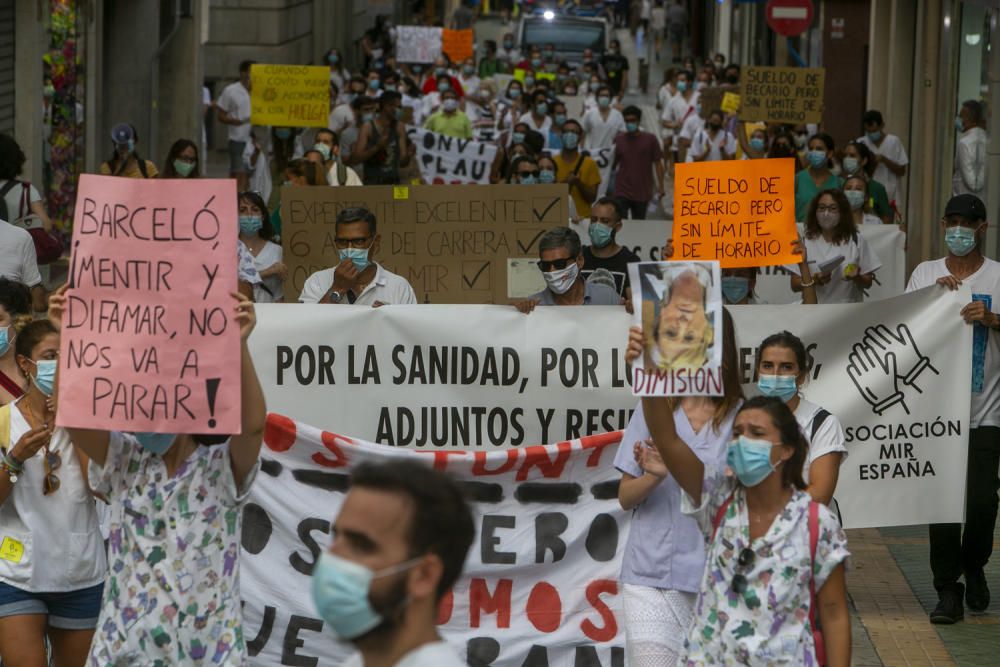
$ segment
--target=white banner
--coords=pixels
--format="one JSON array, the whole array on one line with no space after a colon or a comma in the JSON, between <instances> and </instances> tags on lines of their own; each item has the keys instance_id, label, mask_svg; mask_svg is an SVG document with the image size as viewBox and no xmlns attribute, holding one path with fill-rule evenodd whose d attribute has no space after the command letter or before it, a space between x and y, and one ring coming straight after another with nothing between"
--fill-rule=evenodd
<instances>
[{"instance_id":1,"label":"white banner","mask_svg":"<svg viewBox=\"0 0 1000 667\"><path fill-rule=\"evenodd\" d=\"M905 289L905 249L906 235L895 225L862 225L859 229L860 234L876 253L883 265L876 273L875 284L866 292L865 301L886 299L902 294ZM672 230L672 220L624 220L622 229L617 235L617 242L631 249L643 260L659 261L661 249ZM789 274L781 267L760 267L755 293L761 299L768 304L783 304L800 303L801 297L791 291ZM583 243L589 245L589 220L582 220L576 224L570 223L570 227L578 232Z\"/></svg>"},{"instance_id":2,"label":"white banner","mask_svg":"<svg viewBox=\"0 0 1000 667\"><path fill-rule=\"evenodd\" d=\"M417 148L417 158L423 181L428 184L489 184L491 169L497 149L495 144L451 137L420 128L410 127L407 131L409 138Z\"/></svg>"},{"instance_id":3,"label":"white banner","mask_svg":"<svg viewBox=\"0 0 1000 667\"><path fill-rule=\"evenodd\" d=\"M505 306L387 306L376 309L347 306L260 304L258 326L249 343L271 410L337 432L351 433L368 440L423 449L492 449L564 440L624 428L636 403L627 384L623 356L630 316L620 307L540 307L527 316ZM850 456L842 467L837 495L846 528L962 521L971 367L971 330L957 314L972 299L967 289L952 292L936 287L876 303L811 306L747 306L730 308L735 320L743 381L752 385L756 347L767 335L786 329L800 336L808 347L812 367L804 395L839 418L847 434ZM928 363L914 379L911 371L924 363Z\"/></svg>"},{"instance_id":4,"label":"white banner","mask_svg":"<svg viewBox=\"0 0 1000 667\"><path fill-rule=\"evenodd\" d=\"M410 26L396 26L395 54L396 60L401 63L431 63L442 53L442 28L438 27Z\"/></svg>"},{"instance_id":5,"label":"white banner","mask_svg":"<svg viewBox=\"0 0 1000 667\"><path fill-rule=\"evenodd\" d=\"M442 634L469 663L516 667L526 664L560 666L625 664L619 576L621 556L628 537L629 519L617 502L617 485L620 475L611 467L620 436L618 432L555 445L486 452L436 453L432 455L375 445L318 430L283 416L270 414L260 470L244 513L241 591L244 604L244 628L252 665L340 665L352 650L350 645L338 643L317 614L312 600L310 574L319 553L329 547L329 529L348 489L349 470L360 462L417 456L451 474L464 485L472 501L477 531L462 576L440 607L438 620Z\"/></svg>"}]
</instances>

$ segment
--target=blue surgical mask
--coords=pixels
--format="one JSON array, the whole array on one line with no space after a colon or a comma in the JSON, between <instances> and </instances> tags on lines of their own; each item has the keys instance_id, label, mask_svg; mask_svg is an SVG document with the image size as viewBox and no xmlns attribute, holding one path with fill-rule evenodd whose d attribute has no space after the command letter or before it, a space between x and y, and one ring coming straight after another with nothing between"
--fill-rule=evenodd
<instances>
[{"instance_id":1,"label":"blue surgical mask","mask_svg":"<svg viewBox=\"0 0 1000 667\"><path fill-rule=\"evenodd\" d=\"M281 140L286 140L290 138L292 134L292 130L289 128L275 128L275 137Z\"/></svg>"},{"instance_id":2,"label":"blue surgical mask","mask_svg":"<svg viewBox=\"0 0 1000 667\"><path fill-rule=\"evenodd\" d=\"M605 108L609 107L611 101L610 97L603 96L598 98L598 103L600 107Z\"/></svg>"},{"instance_id":3,"label":"blue surgical mask","mask_svg":"<svg viewBox=\"0 0 1000 667\"><path fill-rule=\"evenodd\" d=\"M540 67L543 61L539 58L532 58L531 61L531 65L536 68Z\"/></svg>"},{"instance_id":4,"label":"blue surgical mask","mask_svg":"<svg viewBox=\"0 0 1000 667\"><path fill-rule=\"evenodd\" d=\"M347 248L338 250L340 262L351 260L358 271L363 271L369 266L370 262L368 257L370 248Z\"/></svg>"},{"instance_id":5,"label":"blue surgical mask","mask_svg":"<svg viewBox=\"0 0 1000 667\"><path fill-rule=\"evenodd\" d=\"M365 113L363 114L362 115L362 121L365 122L370 122L374 120L375 113Z\"/></svg>"},{"instance_id":6,"label":"blue surgical mask","mask_svg":"<svg viewBox=\"0 0 1000 667\"><path fill-rule=\"evenodd\" d=\"M976 247L977 243L975 230L960 226L948 227L945 234L945 240L950 252L954 255L959 256L964 256L968 254Z\"/></svg>"},{"instance_id":7,"label":"blue surgical mask","mask_svg":"<svg viewBox=\"0 0 1000 667\"><path fill-rule=\"evenodd\" d=\"M686 81L678 81L676 85L677 90L682 93L686 91L688 87L688 85Z\"/></svg>"},{"instance_id":8,"label":"blue surgical mask","mask_svg":"<svg viewBox=\"0 0 1000 667\"><path fill-rule=\"evenodd\" d=\"M537 184L537 180L535 176L529 175L519 177L520 184L525 185L533 185Z\"/></svg>"},{"instance_id":9,"label":"blue surgical mask","mask_svg":"<svg viewBox=\"0 0 1000 667\"><path fill-rule=\"evenodd\" d=\"M550 169L540 169L538 180L539 184L551 184L555 182L555 172Z\"/></svg>"},{"instance_id":10,"label":"blue surgical mask","mask_svg":"<svg viewBox=\"0 0 1000 667\"><path fill-rule=\"evenodd\" d=\"M600 83L598 82L590 82L589 87L591 91L596 93L600 88Z\"/></svg>"},{"instance_id":11,"label":"blue surgical mask","mask_svg":"<svg viewBox=\"0 0 1000 667\"><path fill-rule=\"evenodd\" d=\"M579 135L575 132L564 132L562 135L562 141L563 147L569 150L573 150L577 148L579 140Z\"/></svg>"},{"instance_id":12,"label":"blue surgical mask","mask_svg":"<svg viewBox=\"0 0 1000 667\"><path fill-rule=\"evenodd\" d=\"M827 164L827 156L826 151L820 150L809 150L807 153L807 159L810 165L814 168L819 168Z\"/></svg>"},{"instance_id":13,"label":"blue surgical mask","mask_svg":"<svg viewBox=\"0 0 1000 667\"><path fill-rule=\"evenodd\" d=\"M446 81L440 81L437 86L438 92L442 92L446 91L450 89L450 83Z\"/></svg>"},{"instance_id":14,"label":"blue surgical mask","mask_svg":"<svg viewBox=\"0 0 1000 667\"><path fill-rule=\"evenodd\" d=\"M512 140L514 144L523 143L525 139L525 134L522 132L518 132L516 131L512 133Z\"/></svg>"},{"instance_id":15,"label":"blue surgical mask","mask_svg":"<svg viewBox=\"0 0 1000 667\"><path fill-rule=\"evenodd\" d=\"M321 618L328 623L335 634L342 640L354 639L371 631L382 623L384 617L372 607L370 599L371 584L374 579L405 571L419 562L419 558L376 572L360 564L338 556L327 551L320 554L312 575L312 593L314 602Z\"/></svg>"},{"instance_id":16,"label":"blue surgical mask","mask_svg":"<svg viewBox=\"0 0 1000 667\"><path fill-rule=\"evenodd\" d=\"M339 60L339 56L336 54L330 54L328 57L328 62L333 65L337 64Z\"/></svg>"},{"instance_id":17,"label":"blue surgical mask","mask_svg":"<svg viewBox=\"0 0 1000 667\"><path fill-rule=\"evenodd\" d=\"M313 146L313 150L320 152L325 162L329 160L331 156L331 148L323 143L317 143Z\"/></svg>"},{"instance_id":18,"label":"blue surgical mask","mask_svg":"<svg viewBox=\"0 0 1000 667\"><path fill-rule=\"evenodd\" d=\"M47 396L52 396L54 389L54 384L57 365L57 360L40 360L36 362L32 361L36 367L36 374L31 376L31 380L42 393Z\"/></svg>"},{"instance_id":19,"label":"blue surgical mask","mask_svg":"<svg viewBox=\"0 0 1000 667\"><path fill-rule=\"evenodd\" d=\"M845 190L844 194L851 206L852 210L856 210L862 208L866 194L862 191L856 190Z\"/></svg>"},{"instance_id":20,"label":"blue surgical mask","mask_svg":"<svg viewBox=\"0 0 1000 667\"><path fill-rule=\"evenodd\" d=\"M635 133L638 131L639 127L638 123L632 122L626 122L626 129L628 133Z\"/></svg>"},{"instance_id":21,"label":"blue surgical mask","mask_svg":"<svg viewBox=\"0 0 1000 667\"><path fill-rule=\"evenodd\" d=\"M557 126L561 126L565 123L567 119L566 114L556 113L553 119Z\"/></svg>"},{"instance_id":22,"label":"blue surgical mask","mask_svg":"<svg viewBox=\"0 0 1000 667\"><path fill-rule=\"evenodd\" d=\"M964 125L960 116L956 116L955 121L955 125L956 129L959 133L964 132Z\"/></svg>"},{"instance_id":23,"label":"blue surgical mask","mask_svg":"<svg viewBox=\"0 0 1000 667\"><path fill-rule=\"evenodd\" d=\"M764 150L766 143L764 139L757 137L752 137L749 142L750 147L755 151L759 152Z\"/></svg>"},{"instance_id":24,"label":"blue surgical mask","mask_svg":"<svg viewBox=\"0 0 1000 667\"><path fill-rule=\"evenodd\" d=\"M511 88L508 92L508 97L513 100L518 99L521 94L521 90L518 88Z\"/></svg>"},{"instance_id":25,"label":"blue surgical mask","mask_svg":"<svg viewBox=\"0 0 1000 667\"><path fill-rule=\"evenodd\" d=\"M775 466L770 462L770 453L773 445L770 441L752 439L745 436L740 436L729 444L727 451L727 463L742 484L746 487L756 486L775 470Z\"/></svg>"},{"instance_id":26,"label":"blue surgical mask","mask_svg":"<svg viewBox=\"0 0 1000 667\"><path fill-rule=\"evenodd\" d=\"M373 79L368 82L369 88L373 90L377 90L381 87L381 83L379 79Z\"/></svg>"},{"instance_id":27,"label":"blue surgical mask","mask_svg":"<svg viewBox=\"0 0 1000 667\"><path fill-rule=\"evenodd\" d=\"M722 276L721 281L721 291L727 303L732 304L741 302L749 294L749 279L742 276Z\"/></svg>"},{"instance_id":28,"label":"blue surgical mask","mask_svg":"<svg viewBox=\"0 0 1000 667\"><path fill-rule=\"evenodd\" d=\"M0 330L0 357L6 354L10 348L11 341L9 337L11 326L7 326Z\"/></svg>"},{"instance_id":29,"label":"blue surgical mask","mask_svg":"<svg viewBox=\"0 0 1000 667\"><path fill-rule=\"evenodd\" d=\"M538 103L535 108L537 114L543 116L547 114L548 108L547 103Z\"/></svg>"},{"instance_id":30,"label":"blue surgical mask","mask_svg":"<svg viewBox=\"0 0 1000 667\"><path fill-rule=\"evenodd\" d=\"M588 232L592 245L597 248L603 248L610 244L614 233L612 228L601 223L593 222L588 226Z\"/></svg>"},{"instance_id":31,"label":"blue surgical mask","mask_svg":"<svg viewBox=\"0 0 1000 667\"><path fill-rule=\"evenodd\" d=\"M176 438L176 434L162 433L156 433L138 432L133 434L136 439L145 450L157 455L163 455L171 446Z\"/></svg>"},{"instance_id":32,"label":"blue surgical mask","mask_svg":"<svg viewBox=\"0 0 1000 667\"><path fill-rule=\"evenodd\" d=\"M444 75L446 72L446 68L441 66L439 66L435 68L435 75L438 76Z\"/></svg>"},{"instance_id":33,"label":"blue surgical mask","mask_svg":"<svg viewBox=\"0 0 1000 667\"><path fill-rule=\"evenodd\" d=\"M883 134L881 130L878 130L873 132L867 132L867 138L873 142L878 142L882 138Z\"/></svg>"},{"instance_id":34,"label":"blue surgical mask","mask_svg":"<svg viewBox=\"0 0 1000 667\"><path fill-rule=\"evenodd\" d=\"M849 157L845 157L842 161L842 165L843 169L846 174L853 174L857 172L860 166L858 158Z\"/></svg>"},{"instance_id":35,"label":"blue surgical mask","mask_svg":"<svg viewBox=\"0 0 1000 667\"><path fill-rule=\"evenodd\" d=\"M776 397L787 403L797 394L798 390L795 376L791 375L769 375L761 374L758 379L757 387L763 396Z\"/></svg>"},{"instance_id":36,"label":"blue surgical mask","mask_svg":"<svg viewBox=\"0 0 1000 667\"><path fill-rule=\"evenodd\" d=\"M535 78L531 76L526 76L524 80L524 82L525 86L529 89L533 88L535 83Z\"/></svg>"},{"instance_id":37,"label":"blue surgical mask","mask_svg":"<svg viewBox=\"0 0 1000 667\"><path fill-rule=\"evenodd\" d=\"M262 218L258 215L239 215L239 223L240 231L244 234L250 236L258 233L262 227Z\"/></svg>"},{"instance_id":38,"label":"blue surgical mask","mask_svg":"<svg viewBox=\"0 0 1000 667\"><path fill-rule=\"evenodd\" d=\"M398 121L402 120L404 116L404 110L401 106L395 109L394 116L397 121Z\"/></svg>"}]
</instances>

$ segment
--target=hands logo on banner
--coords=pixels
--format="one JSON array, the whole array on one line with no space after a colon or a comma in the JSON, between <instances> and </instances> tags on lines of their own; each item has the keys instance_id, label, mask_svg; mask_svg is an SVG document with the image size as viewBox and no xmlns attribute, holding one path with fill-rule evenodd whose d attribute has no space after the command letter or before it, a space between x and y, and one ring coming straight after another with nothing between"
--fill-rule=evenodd
<instances>
[{"instance_id":1,"label":"hands logo on banner","mask_svg":"<svg viewBox=\"0 0 1000 667\"><path fill-rule=\"evenodd\" d=\"M900 404L907 414L911 413L905 402L905 390L910 387L917 392L923 393L916 381L925 370L931 370L936 376L940 374L927 357L920 352L909 329L906 324L900 324L894 332L883 324L866 328L862 342L855 344L848 358L847 372L864 400L870 404L874 413L880 415L895 405Z\"/></svg>"}]
</instances>

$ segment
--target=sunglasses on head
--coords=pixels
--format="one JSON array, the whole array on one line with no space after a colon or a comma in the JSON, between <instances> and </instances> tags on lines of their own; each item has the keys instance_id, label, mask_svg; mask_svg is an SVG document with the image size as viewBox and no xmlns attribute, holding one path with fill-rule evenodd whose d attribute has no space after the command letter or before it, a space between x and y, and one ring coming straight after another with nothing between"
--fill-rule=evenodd
<instances>
[{"instance_id":1,"label":"sunglasses on head","mask_svg":"<svg viewBox=\"0 0 1000 667\"><path fill-rule=\"evenodd\" d=\"M734 576L731 582L731 590L738 595L742 595L747 589L748 585L748 581L744 572L748 571L752 568L755 558L755 554L753 550L749 548L743 548L737 559L737 572Z\"/></svg>"},{"instance_id":2,"label":"sunglasses on head","mask_svg":"<svg viewBox=\"0 0 1000 667\"><path fill-rule=\"evenodd\" d=\"M539 260L537 263L542 272L548 272L554 270L560 270L564 269L569 265L576 262L577 258L573 257L574 258L565 258L547 261L545 260Z\"/></svg>"}]
</instances>

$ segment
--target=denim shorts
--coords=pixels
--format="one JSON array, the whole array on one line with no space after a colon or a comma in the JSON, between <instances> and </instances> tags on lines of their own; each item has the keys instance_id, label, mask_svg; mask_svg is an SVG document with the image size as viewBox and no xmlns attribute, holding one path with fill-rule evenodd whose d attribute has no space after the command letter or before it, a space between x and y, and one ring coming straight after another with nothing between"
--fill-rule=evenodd
<instances>
[{"instance_id":1,"label":"denim shorts","mask_svg":"<svg viewBox=\"0 0 1000 667\"><path fill-rule=\"evenodd\" d=\"M25 591L4 583L0 581L0 618L22 615L47 615L49 627L70 630L84 630L96 628L102 602L103 583L91 587L73 591L52 593L40 593Z\"/></svg>"},{"instance_id":2,"label":"denim shorts","mask_svg":"<svg viewBox=\"0 0 1000 667\"><path fill-rule=\"evenodd\" d=\"M243 159L244 150L246 146L246 142L240 142L228 140L228 152L230 163L230 174L239 174L246 173L246 168Z\"/></svg>"}]
</instances>

